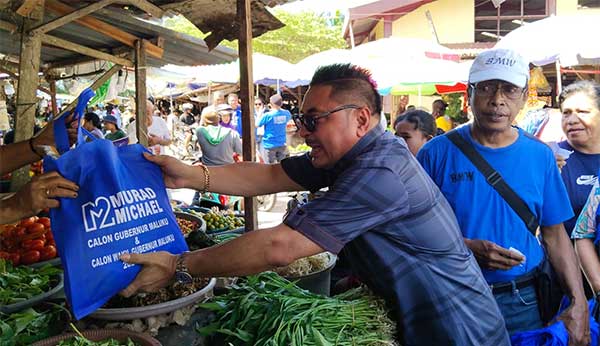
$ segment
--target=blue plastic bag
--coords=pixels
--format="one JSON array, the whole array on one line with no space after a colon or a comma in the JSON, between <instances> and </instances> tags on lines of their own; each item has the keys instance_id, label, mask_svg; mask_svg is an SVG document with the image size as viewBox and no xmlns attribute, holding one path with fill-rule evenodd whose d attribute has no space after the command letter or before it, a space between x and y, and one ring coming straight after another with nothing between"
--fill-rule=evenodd
<instances>
[{"instance_id":1,"label":"blue plastic bag","mask_svg":"<svg viewBox=\"0 0 600 346\"><path fill-rule=\"evenodd\" d=\"M567 330L562 321L555 322L547 327L535 330L517 333L511 336L511 342L512 346L568 346L568 342L569 338ZM598 346L600 329L596 320L591 315L590 317L591 346ZM566 308L569 306L568 299L563 299L558 315ZM592 312L596 303L593 299L588 302L589 306L589 311Z\"/></svg>"},{"instance_id":2,"label":"blue plastic bag","mask_svg":"<svg viewBox=\"0 0 600 346\"><path fill-rule=\"evenodd\" d=\"M141 154L148 151L139 144L120 147L115 147L111 141L98 139L85 143L80 129L78 146L56 159L47 156L44 160L44 168L47 172L56 171L80 186L77 198L60 198L60 207L50 210L54 236L65 272L65 295L77 320L93 312L130 283L141 269L139 265L128 265L118 259L122 253L141 253L157 251L166 251L177 254L188 250L187 246L173 214L159 167L145 159ZM65 134L58 141L68 141Z\"/></svg>"}]
</instances>

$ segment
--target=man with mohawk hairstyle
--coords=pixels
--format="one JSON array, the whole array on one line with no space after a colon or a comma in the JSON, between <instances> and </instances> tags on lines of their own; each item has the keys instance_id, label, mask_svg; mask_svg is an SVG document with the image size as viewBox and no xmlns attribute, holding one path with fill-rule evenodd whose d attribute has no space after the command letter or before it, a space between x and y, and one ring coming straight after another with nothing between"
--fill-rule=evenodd
<instances>
[{"instance_id":1,"label":"man with mohawk hairstyle","mask_svg":"<svg viewBox=\"0 0 600 346\"><path fill-rule=\"evenodd\" d=\"M510 345L502 316L472 254L464 244L455 216L446 200L413 156L403 141L388 132L380 125L381 99L368 71L350 64L337 64L322 67L316 71L301 108L301 114L292 116L300 134L313 149L308 155L283 159L281 163L271 165L247 162L217 167L189 166L167 156L145 156L163 169L166 186L172 188L192 188L220 193L253 196L288 191L328 189L323 196L291 210L279 226L250 232L219 246L178 255L161 252L141 255L133 254L121 257L125 262L143 264L143 269L137 277L121 294L129 296L139 290L154 291L182 274L197 276L239 276L252 274L287 265L297 259L327 251L338 254L343 248L353 270L374 292L385 299L398 328L398 341L405 345Z\"/></svg>"}]
</instances>

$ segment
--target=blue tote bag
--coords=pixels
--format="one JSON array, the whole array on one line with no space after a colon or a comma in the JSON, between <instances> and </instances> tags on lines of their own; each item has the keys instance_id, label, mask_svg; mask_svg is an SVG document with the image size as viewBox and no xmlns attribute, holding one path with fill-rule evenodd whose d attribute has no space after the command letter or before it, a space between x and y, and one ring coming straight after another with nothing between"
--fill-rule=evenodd
<instances>
[{"instance_id":1,"label":"blue tote bag","mask_svg":"<svg viewBox=\"0 0 600 346\"><path fill-rule=\"evenodd\" d=\"M57 159L48 156L43 160L46 172L55 171L80 186L77 198L60 198L60 208L51 209L50 213L55 239L65 273L65 295L77 320L84 317L100 307L132 281L140 270L142 266L125 264L118 258L125 253L142 253L158 251L167 251L175 255L188 250L170 205L160 168L143 157L142 152L149 152L139 144L117 147L109 140L96 139L86 143L82 136L86 129L80 128L77 148L67 151ZM69 147L65 130L59 139L55 131L55 140ZM92 134L87 133L90 138L94 138Z\"/></svg>"}]
</instances>

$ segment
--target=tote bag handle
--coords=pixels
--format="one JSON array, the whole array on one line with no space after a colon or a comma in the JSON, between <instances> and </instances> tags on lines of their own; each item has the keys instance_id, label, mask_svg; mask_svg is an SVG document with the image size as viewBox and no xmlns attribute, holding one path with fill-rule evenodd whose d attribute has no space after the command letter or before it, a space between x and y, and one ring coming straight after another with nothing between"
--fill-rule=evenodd
<instances>
[{"instance_id":1,"label":"tote bag handle","mask_svg":"<svg viewBox=\"0 0 600 346\"><path fill-rule=\"evenodd\" d=\"M54 137L57 149L61 155L68 151L70 147L67 130L67 125L65 121L66 120L56 119L53 124L54 130ZM90 88L86 88L79 95L77 104L74 111L74 116L72 120L78 120L83 113L89 101L96 93ZM78 131L78 143L79 141L80 131ZM78 127L81 129L81 126Z\"/></svg>"}]
</instances>

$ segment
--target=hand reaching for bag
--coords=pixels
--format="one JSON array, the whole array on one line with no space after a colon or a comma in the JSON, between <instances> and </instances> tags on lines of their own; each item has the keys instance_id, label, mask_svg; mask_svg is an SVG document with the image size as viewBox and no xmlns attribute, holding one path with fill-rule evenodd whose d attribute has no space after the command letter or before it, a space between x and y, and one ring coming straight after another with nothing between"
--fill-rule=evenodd
<instances>
[{"instance_id":1,"label":"hand reaching for bag","mask_svg":"<svg viewBox=\"0 0 600 346\"><path fill-rule=\"evenodd\" d=\"M55 198L60 197L73 198L77 197L77 192L79 188L76 184L62 177L56 172L52 172L34 177L13 196L7 200L3 202L2 206L9 213L2 213L1 223L10 223L29 216L35 215L45 208L55 208L60 205L59 201Z\"/></svg>"},{"instance_id":2,"label":"hand reaching for bag","mask_svg":"<svg viewBox=\"0 0 600 346\"><path fill-rule=\"evenodd\" d=\"M158 165L162 169L165 184L167 188L180 188L193 187L193 181L197 174L194 171L193 167L186 164L170 156L162 155L155 156L144 152L144 157L148 160Z\"/></svg>"},{"instance_id":3,"label":"hand reaching for bag","mask_svg":"<svg viewBox=\"0 0 600 346\"><path fill-rule=\"evenodd\" d=\"M465 239L465 243L471 250L474 254L481 268L493 270L508 270L517 265L521 264L525 259L523 256L516 253L487 240L473 239Z\"/></svg>"},{"instance_id":4,"label":"hand reaching for bag","mask_svg":"<svg viewBox=\"0 0 600 346\"><path fill-rule=\"evenodd\" d=\"M130 297L139 291L150 292L154 292L161 288L166 286L171 282L175 272L176 266L176 256L164 251L142 254L124 254L119 258L126 263L133 264L141 264L143 267L136 277L133 282L120 292L123 297Z\"/></svg>"}]
</instances>

